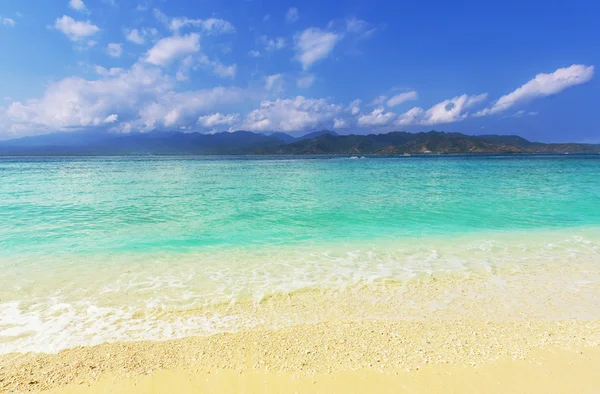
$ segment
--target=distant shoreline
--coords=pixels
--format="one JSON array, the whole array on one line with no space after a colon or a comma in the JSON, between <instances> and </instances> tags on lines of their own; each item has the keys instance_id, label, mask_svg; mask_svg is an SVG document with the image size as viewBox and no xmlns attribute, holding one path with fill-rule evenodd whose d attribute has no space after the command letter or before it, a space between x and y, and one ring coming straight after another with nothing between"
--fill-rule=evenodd
<instances>
[{"instance_id":1,"label":"distant shoreline","mask_svg":"<svg viewBox=\"0 0 600 394\"><path fill-rule=\"evenodd\" d=\"M326 158L330 157L341 158L350 158L355 156L369 158L401 158L405 159L418 158L457 157L508 157L512 156L523 157L539 156L548 157L593 157L600 156L600 152L596 153L589 152L579 153L515 152L498 153L488 152L476 152L474 153L411 153L409 157L402 154L330 154L326 153L304 154L187 154L183 153L179 154L36 154L1 154L0 158L25 158L29 157L36 158L57 158L86 157L90 158L113 157L134 157L138 158L149 157L206 157L265 158L269 157L284 158Z\"/></svg>"},{"instance_id":2,"label":"distant shoreline","mask_svg":"<svg viewBox=\"0 0 600 394\"><path fill-rule=\"evenodd\" d=\"M400 132L360 135L354 134L340 135L327 129L298 138L281 133L266 134L241 131L210 134L173 132L156 132L123 134L113 133L88 133L78 132L49 134L12 140L0 141L0 156L61 156L182 155L229 155L234 156L257 155L290 155L294 156L317 155L353 155L368 156L426 155L559 154L600 154L600 145L573 143L547 143L533 142L516 135L471 135L433 131L416 133Z\"/></svg>"}]
</instances>

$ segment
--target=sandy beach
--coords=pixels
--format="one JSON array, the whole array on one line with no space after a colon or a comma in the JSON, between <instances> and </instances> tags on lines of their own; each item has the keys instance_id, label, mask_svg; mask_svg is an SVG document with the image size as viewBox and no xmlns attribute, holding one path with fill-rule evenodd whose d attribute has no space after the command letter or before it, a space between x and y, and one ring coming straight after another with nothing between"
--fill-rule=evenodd
<instances>
[{"instance_id":1,"label":"sandy beach","mask_svg":"<svg viewBox=\"0 0 600 394\"><path fill-rule=\"evenodd\" d=\"M593 373L600 367L600 321L569 321L555 322L529 321L496 323L472 321L420 322L399 322L365 321L357 322L305 325L279 330L225 334L160 342L117 343L71 349L54 354L5 355L1 358L0 383L3 392L100 393L223 392L396 392L402 389L412 392L539 392L594 392L600 382L600 377Z\"/></svg>"}]
</instances>

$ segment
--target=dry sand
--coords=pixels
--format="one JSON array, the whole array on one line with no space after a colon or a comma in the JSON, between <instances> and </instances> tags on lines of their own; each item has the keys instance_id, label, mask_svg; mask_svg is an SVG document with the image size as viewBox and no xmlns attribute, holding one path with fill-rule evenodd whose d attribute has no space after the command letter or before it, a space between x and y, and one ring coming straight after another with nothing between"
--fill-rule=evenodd
<instances>
[{"instance_id":1,"label":"dry sand","mask_svg":"<svg viewBox=\"0 0 600 394\"><path fill-rule=\"evenodd\" d=\"M322 392L398 392L404 389L410 392L565 392L599 392L600 383L600 321L552 321L529 320L506 322L460 321L422 321L402 322L368 321L345 323L340 322L302 325L279 330L252 331L158 342L117 343L66 350L56 354L7 355L0 359L0 389L4 392L37 392L48 390L53 393L159 393Z\"/></svg>"}]
</instances>

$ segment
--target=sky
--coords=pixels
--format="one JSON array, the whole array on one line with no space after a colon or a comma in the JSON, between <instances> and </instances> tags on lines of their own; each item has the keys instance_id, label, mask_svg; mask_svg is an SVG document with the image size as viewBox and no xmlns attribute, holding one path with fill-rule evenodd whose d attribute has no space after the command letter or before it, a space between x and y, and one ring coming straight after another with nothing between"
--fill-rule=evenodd
<instances>
[{"instance_id":1,"label":"sky","mask_svg":"<svg viewBox=\"0 0 600 394\"><path fill-rule=\"evenodd\" d=\"M436 130L472 134L517 134L534 141L600 143L600 88L595 67L600 64L600 2L594 1L412 1L348 0L344 1L220 0L0 0L0 140L60 131L105 131L128 133L157 130L213 133L223 131L286 132L295 135L323 129L349 134Z\"/></svg>"}]
</instances>

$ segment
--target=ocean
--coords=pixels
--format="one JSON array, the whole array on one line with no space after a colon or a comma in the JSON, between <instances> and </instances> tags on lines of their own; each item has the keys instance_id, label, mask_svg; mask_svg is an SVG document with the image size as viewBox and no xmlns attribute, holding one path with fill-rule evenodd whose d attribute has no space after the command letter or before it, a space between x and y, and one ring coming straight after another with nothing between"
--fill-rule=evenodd
<instances>
[{"instance_id":1,"label":"ocean","mask_svg":"<svg viewBox=\"0 0 600 394\"><path fill-rule=\"evenodd\" d=\"M158 340L267 327L280 327L320 321L374 319L401 320L471 318L487 320L512 320L527 317L552 320L600 318L600 156L446 156L366 158L332 157L188 157L0 158L0 352L55 352L65 348L116 341Z\"/></svg>"}]
</instances>

